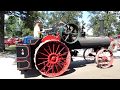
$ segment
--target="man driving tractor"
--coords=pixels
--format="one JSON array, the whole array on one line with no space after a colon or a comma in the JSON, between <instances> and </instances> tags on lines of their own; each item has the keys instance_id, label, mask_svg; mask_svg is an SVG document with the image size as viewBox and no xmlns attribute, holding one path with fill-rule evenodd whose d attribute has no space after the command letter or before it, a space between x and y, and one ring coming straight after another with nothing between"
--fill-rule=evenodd
<instances>
[{"instance_id":1,"label":"man driving tractor","mask_svg":"<svg viewBox=\"0 0 120 90\"><path fill-rule=\"evenodd\" d=\"M43 36L42 32L43 30L43 25L42 21L38 20L35 22L34 29L34 37L35 39L40 38L44 37Z\"/></svg>"}]
</instances>

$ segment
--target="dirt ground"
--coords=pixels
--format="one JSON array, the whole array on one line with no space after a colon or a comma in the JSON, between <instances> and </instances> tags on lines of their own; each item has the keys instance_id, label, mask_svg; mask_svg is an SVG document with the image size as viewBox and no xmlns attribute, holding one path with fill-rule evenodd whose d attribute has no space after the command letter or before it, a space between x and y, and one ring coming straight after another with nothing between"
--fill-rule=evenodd
<instances>
[{"instance_id":1,"label":"dirt ground","mask_svg":"<svg viewBox=\"0 0 120 90\"><path fill-rule=\"evenodd\" d=\"M62 75L58 77L53 78L43 77L36 69L30 70L26 72L21 72L17 70L17 66L18 65L14 64L15 58L16 60L16 56L15 54L9 55L11 54L5 55L1 53L0 54L0 70L1 74L0 75L0 79L120 79L120 51L118 51L114 53L114 62L112 67L105 69L101 69L96 67L96 63L91 62L87 62L82 58L84 57L73 57L73 62L71 62L70 66L68 71L67 71Z\"/></svg>"}]
</instances>

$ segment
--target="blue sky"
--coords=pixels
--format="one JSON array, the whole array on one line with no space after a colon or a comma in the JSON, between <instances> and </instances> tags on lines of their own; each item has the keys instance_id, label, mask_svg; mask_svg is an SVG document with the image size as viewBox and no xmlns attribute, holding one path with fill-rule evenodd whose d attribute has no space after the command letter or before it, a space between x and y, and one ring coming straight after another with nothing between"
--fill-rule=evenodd
<instances>
[{"instance_id":1,"label":"blue sky","mask_svg":"<svg viewBox=\"0 0 120 90\"><path fill-rule=\"evenodd\" d=\"M79 22L83 21L87 24L86 25L89 23L90 17L87 16L91 15L86 11L83 11L83 13L82 18L79 18L78 20Z\"/></svg>"},{"instance_id":2,"label":"blue sky","mask_svg":"<svg viewBox=\"0 0 120 90\"><path fill-rule=\"evenodd\" d=\"M87 25L88 25L90 19L90 17L88 17L89 16L89 13L87 11L83 11L83 17L79 19L78 19L81 22L83 20L86 24L85 24L85 29L84 30L88 35L92 35L92 29L90 29L88 27ZM89 29L89 30L88 30Z\"/></svg>"},{"instance_id":3,"label":"blue sky","mask_svg":"<svg viewBox=\"0 0 120 90\"><path fill-rule=\"evenodd\" d=\"M87 11L83 11L83 15L82 19L87 25L88 23L90 18L89 17L88 18L89 14Z\"/></svg>"}]
</instances>

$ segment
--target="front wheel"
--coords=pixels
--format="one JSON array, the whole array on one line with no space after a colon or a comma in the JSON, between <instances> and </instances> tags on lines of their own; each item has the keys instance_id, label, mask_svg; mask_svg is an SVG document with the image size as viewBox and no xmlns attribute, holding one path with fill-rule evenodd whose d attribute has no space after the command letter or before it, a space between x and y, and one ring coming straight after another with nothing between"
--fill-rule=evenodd
<instances>
[{"instance_id":1,"label":"front wheel","mask_svg":"<svg viewBox=\"0 0 120 90\"><path fill-rule=\"evenodd\" d=\"M111 50L106 49L102 49L100 50L99 50L95 58L96 58L96 62L98 67L101 68L108 68L112 66L113 62L113 54Z\"/></svg>"}]
</instances>

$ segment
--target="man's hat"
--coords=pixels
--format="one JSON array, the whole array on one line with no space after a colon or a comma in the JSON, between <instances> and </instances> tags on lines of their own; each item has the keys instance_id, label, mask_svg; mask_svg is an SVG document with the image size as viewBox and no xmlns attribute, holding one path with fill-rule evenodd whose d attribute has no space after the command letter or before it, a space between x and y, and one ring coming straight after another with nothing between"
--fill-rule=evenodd
<instances>
[{"instance_id":1,"label":"man's hat","mask_svg":"<svg viewBox=\"0 0 120 90\"><path fill-rule=\"evenodd\" d=\"M36 20L35 23L43 23L42 20Z\"/></svg>"}]
</instances>

